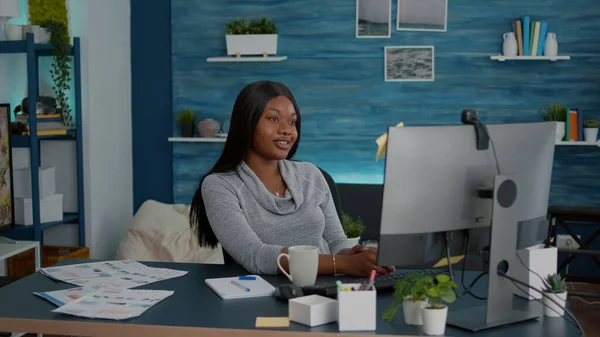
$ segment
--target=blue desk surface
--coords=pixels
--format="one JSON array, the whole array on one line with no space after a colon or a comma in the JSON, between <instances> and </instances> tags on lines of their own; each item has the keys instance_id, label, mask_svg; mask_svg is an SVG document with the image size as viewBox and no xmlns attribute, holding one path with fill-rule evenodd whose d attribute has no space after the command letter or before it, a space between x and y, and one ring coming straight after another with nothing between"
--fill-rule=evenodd
<instances>
[{"instance_id":1,"label":"blue desk surface","mask_svg":"<svg viewBox=\"0 0 600 337\"><path fill-rule=\"evenodd\" d=\"M208 278L235 276L247 273L241 267L235 266L171 263L142 262L148 266L187 270L188 274L182 277L154 283L136 289L175 290L173 295L150 309L138 318L122 321L84 319L67 315L52 313L54 305L32 294L35 291L48 291L71 288L75 286L65 283L55 281L38 273L33 274L0 289L0 320L15 319L49 320L71 322L93 322L147 325L176 326L227 329L246 329L255 330L255 317L288 316L287 304L270 297L230 300L221 300L203 281ZM515 298L515 307L533 306L539 310L541 316L538 320L497 328L475 333L447 326L446 335L453 336L483 336L487 337L506 336L532 336L557 337L580 336L575 327L562 318L544 318L541 303ZM398 310L396 317L392 323L382 320L382 314L391 306L392 292L378 294L377 307L377 329L376 333L366 332L364 334L401 335L422 335L422 328L404 325L402 311ZM275 330L305 332L338 332L337 322L313 328L291 322L289 328L266 330ZM450 310L479 305L485 303L469 297L463 297L450 306ZM265 276L265 279L275 285L289 283L284 276ZM484 296L487 288L487 277L483 277L475 289L476 293ZM469 282L478 272L467 272L466 278ZM62 264L87 262L82 260L71 260ZM317 281L330 281L332 277L322 277Z\"/></svg>"}]
</instances>

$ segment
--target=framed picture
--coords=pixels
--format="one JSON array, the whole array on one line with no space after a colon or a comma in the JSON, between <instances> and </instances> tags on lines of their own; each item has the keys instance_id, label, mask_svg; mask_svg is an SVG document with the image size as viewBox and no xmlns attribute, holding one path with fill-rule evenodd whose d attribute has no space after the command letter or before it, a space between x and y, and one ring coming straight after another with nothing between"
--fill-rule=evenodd
<instances>
[{"instance_id":1,"label":"framed picture","mask_svg":"<svg viewBox=\"0 0 600 337\"><path fill-rule=\"evenodd\" d=\"M391 0L356 0L356 19L355 26L357 38L387 38L391 37L391 19L392 5Z\"/></svg>"},{"instance_id":2,"label":"framed picture","mask_svg":"<svg viewBox=\"0 0 600 337\"><path fill-rule=\"evenodd\" d=\"M390 82L415 81L434 81L434 46L386 46L384 55L385 81Z\"/></svg>"},{"instance_id":3,"label":"framed picture","mask_svg":"<svg viewBox=\"0 0 600 337\"><path fill-rule=\"evenodd\" d=\"M397 13L397 30L420 31L432 31L445 32L447 28L447 12L448 0L398 0Z\"/></svg>"},{"instance_id":4,"label":"framed picture","mask_svg":"<svg viewBox=\"0 0 600 337\"><path fill-rule=\"evenodd\" d=\"M13 187L12 153L10 138L10 114L11 116L10 104L0 104L0 137L1 141L0 146L0 228L12 227L14 220Z\"/></svg>"}]
</instances>

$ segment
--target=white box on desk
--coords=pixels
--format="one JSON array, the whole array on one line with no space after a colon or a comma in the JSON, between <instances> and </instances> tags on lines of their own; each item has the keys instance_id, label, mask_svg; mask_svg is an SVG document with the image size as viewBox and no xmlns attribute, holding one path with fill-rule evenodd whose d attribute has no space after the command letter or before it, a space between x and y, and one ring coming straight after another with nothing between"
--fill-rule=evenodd
<instances>
[{"instance_id":1,"label":"white box on desk","mask_svg":"<svg viewBox=\"0 0 600 337\"><path fill-rule=\"evenodd\" d=\"M372 290L358 291L341 291L337 288L338 320L339 331L376 331L377 312L376 307L377 293L374 287ZM343 284L343 288L350 288L359 289L360 284Z\"/></svg>"},{"instance_id":2,"label":"white box on desk","mask_svg":"<svg viewBox=\"0 0 600 337\"><path fill-rule=\"evenodd\" d=\"M545 278L550 274L556 273L557 269L557 248L551 246L546 248L542 243L528 248L517 250L517 255L513 264L512 273L513 277L542 291L545 285L539 277ZM514 294L529 300L542 299L542 295L536 291L521 285L514 287ZM520 258L523 263L518 259ZM523 264L527 266L526 268ZM531 270L530 272L527 268Z\"/></svg>"},{"instance_id":3,"label":"white box on desk","mask_svg":"<svg viewBox=\"0 0 600 337\"><path fill-rule=\"evenodd\" d=\"M15 198L32 198L31 175L31 168L20 168L13 171L13 192ZM56 180L55 167L41 167L38 169L39 183L39 194L40 198L47 197L56 194Z\"/></svg>"},{"instance_id":4,"label":"white box on desk","mask_svg":"<svg viewBox=\"0 0 600 337\"><path fill-rule=\"evenodd\" d=\"M41 199L40 202L40 222L43 223L58 221L63 221L63 194L55 194ZM15 224L20 225L33 225L32 198L15 198L15 203L14 207L15 211Z\"/></svg>"},{"instance_id":5,"label":"white box on desk","mask_svg":"<svg viewBox=\"0 0 600 337\"><path fill-rule=\"evenodd\" d=\"M289 320L291 321L312 327L337 321L337 301L330 298L318 295L309 295L288 300Z\"/></svg>"}]
</instances>

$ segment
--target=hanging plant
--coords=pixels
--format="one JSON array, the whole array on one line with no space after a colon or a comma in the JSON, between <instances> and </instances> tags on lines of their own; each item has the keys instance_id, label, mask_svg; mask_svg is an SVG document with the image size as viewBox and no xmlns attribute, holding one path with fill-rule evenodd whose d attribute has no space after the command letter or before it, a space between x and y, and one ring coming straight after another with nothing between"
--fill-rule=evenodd
<instances>
[{"instance_id":1,"label":"hanging plant","mask_svg":"<svg viewBox=\"0 0 600 337\"><path fill-rule=\"evenodd\" d=\"M41 26L47 29L51 35L50 42L53 48L53 54L54 58L50 72L53 80L53 87L56 98L57 110L61 115L64 126L72 126L71 108L69 107L67 93L69 92L71 79L70 70L71 58L70 54L71 48L68 30L64 23L56 21L46 21Z\"/></svg>"}]
</instances>

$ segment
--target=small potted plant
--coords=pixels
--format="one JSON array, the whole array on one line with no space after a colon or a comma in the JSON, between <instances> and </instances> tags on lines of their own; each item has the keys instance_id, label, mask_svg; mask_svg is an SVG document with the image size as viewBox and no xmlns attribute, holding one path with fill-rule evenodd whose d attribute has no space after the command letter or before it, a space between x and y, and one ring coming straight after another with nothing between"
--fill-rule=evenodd
<instances>
[{"instance_id":1,"label":"small potted plant","mask_svg":"<svg viewBox=\"0 0 600 337\"><path fill-rule=\"evenodd\" d=\"M239 57L242 55L263 55L264 57L277 54L278 30L276 25L269 18L263 18L250 21L249 19L242 20L234 20L227 22L225 26L226 30L226 40L227 54Z\"/></svg>"},{"instance_id":2,"label":"small potted plant","mask_svg":"<svg viewBox=\"0 0 600 337\"><path fill-rule=\"evenodd\" d=\"M190 109L185 109L177 114L177 119L180 125L182 137L193 137L194 133L195 121L195 112Z\"/></svg>"},{"instance_id":3,"label":"small potted plant","mask_svg":"<svg viewBox=\"0 0 600 337\"><path fill-rule=\"evenodd\" d=\"M383 319L391 322L395 315L398 307L402 304L405 324L410 325L423 325L422 314L422 310L427 304L427 298L426 294L428 279L424 279L422 275L411 273L408 276L397 281L394 286L394 292L392 302L392 306L383 314Z\"/></svg>"},{"instance_id":4,"label":"small potted plant","mask_svg":"<svg viewBox=\"0 0 600 337\"><path fill-rule=\"evenodd\" d=\"M428 302L426 306L422 308L423 328L423 333L427 335L444 335L447 320L448 306L444 302L451 305L456 299L455 289L457 288L457 284L451 280L449 276L445 274L439 274L434 278L428 275L423 277L420 281L422 285L426 290L426 295Z\"/></svg>"},{"instance_id":5,"label":"small potted plant","mask_svg":"<svg viewBox=\"0 0 600 337\"><path fill-rule=\"evenodd\" d=\"M585 142L597 143L598 139L598 132L600 124L598 121L594 120L585 120L583 124L584 130L584 138Z\"/></svg>"},{"instance_id":6,"label":"small potted plant","mask_svg":"<svg viewBox=\"0 0 600 337\"><path fill-rule=\"evenodd\" d=\"M567 294L567 288L565 279L560 276L561 275L556 273L554 274L549 274L544 280L544 288L543 290L544 294L543 299L544 311L544 315L550 317L562 317L564 314L564 309L566 304ZM556 304L560 304L560 307Z\"/></svg>"},{"instance_id":7,"label":"small potted plant","mask_svg":"<svg viewBox=\"0 0 600 337\"><path fill-rule=\"evenodd\" d=\"M343 229L345 233L348 238L354 245L358 245L360 241L361 235L365 228L363 221L359 216L355 219L345 212L342 216L342 223Z\"/></svg>"},{"instance_id":8,"label":"small potted plant","mask_svg":"<svg viewBox=\"0 0 600 337\"><path fill-rule=\"evenodd\" d=\"M566 106L561 104L552 104L545 110L544 115L547 120L556 122L556 141L562 141L565 136L566 132L565 127L565 123L568 110Z\"/></svg>"}]
</instances>

